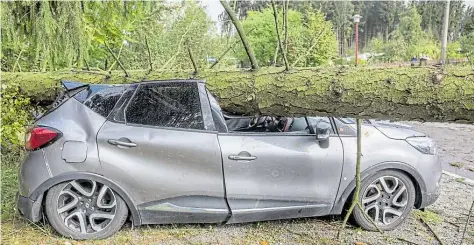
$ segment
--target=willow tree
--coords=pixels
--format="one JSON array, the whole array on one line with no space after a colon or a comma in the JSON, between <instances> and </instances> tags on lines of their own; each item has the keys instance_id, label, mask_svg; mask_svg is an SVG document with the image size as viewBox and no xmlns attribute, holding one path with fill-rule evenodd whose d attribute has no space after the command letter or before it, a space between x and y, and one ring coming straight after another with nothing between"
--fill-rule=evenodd
<instances>
[{"instance_id":1,"label":"willow tree","mask_svg":"<svg viewBox=\"0 0 474 245\"><path fill-rule=\"evenodd\" d=\"M81 2L77 1L72 1L63 3L44 1L33 1L23 2L18 1L16 2L1 2L1 13L2 23L1 27L2 35L2 66L8 70L22 71L21 65L26 63L23 60L32 65L27 70L33 69L42 71L53 70L59 65L69 67L77 64L82 65L83 60L87 59L88 55L87 51L88 43L84 22Z\"/></svg>"}]
</instances>

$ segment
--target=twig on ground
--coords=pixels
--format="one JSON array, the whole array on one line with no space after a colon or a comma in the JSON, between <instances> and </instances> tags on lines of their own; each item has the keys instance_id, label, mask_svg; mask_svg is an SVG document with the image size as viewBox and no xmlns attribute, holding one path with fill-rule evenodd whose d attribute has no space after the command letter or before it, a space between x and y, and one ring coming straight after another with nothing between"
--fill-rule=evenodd
<instances>
[{"instance_id":1,"label":"twig on ground","mask_svg":"<svg viewBox=\"0 0 474 245\"><path fill-rule=\"evenodd\" d=\"M360 202L358 202L358 207L364 215L366 219L368 219L375 228L376 228L378 232L383 233L383 232L375 222L364 210Z\"/></svg>"},{"instance_id":2,"label":"twig on ground","mask_svg":"<svg viewBox=\"0 0 474 245\"><path fill-rule=\"evenodd\" d=\"M313 235L308 233L305 233L294 231L288 228L285 228L289 233L297 235L302 237L303 238L308 239L309 236L309 240L314 241L315 239Z\"/></svg>"},{"instance_id":3,"label":"twig on ground","mask_svg":"<svg viewBox=\"0 0 474 245\"><path fill-rule=\"evenodd\" d=\"M434 236L439 243L440 245L444 245L444 244L438 235L425 220L421 217L419 217L420 222L425 225L428 229Z\"/></svg>"},{"instance_id":4,"label":"twig on ground","mask_svg":"<svg viewBox=\"0 0 474 245\"><path fill-rule=\"evenodd\" d=\"M417 243L413 242L403 238L398 237L400 238L398 238L396 239L406 243L414 245L420 245Z\"/></svg>"},{"instance_id":5,"label":"twig on ground","mask_svg":"<svg viewBox=\"0 0 474 245\"><path fill-rule=\"evenodd\" d=\"M448 221L444 220L444 222L449 224L458 228L460 227L459 224L460 223L455 223Z\"/></svg>"},{"instance_id":6,"label":"twig on ground","mask_svg":"<svg viewBox=\"0 0 474 245\"><path fill-rule=\"evenodd\" d=\"M468 217L467 218L463 231L460 243L458 244L462 245L463 241L464 241L465 235L467 228L468 224L470 223L470 219L474 208L474 200L471 205L471 206Z\"/></svg>"}]
</instances>

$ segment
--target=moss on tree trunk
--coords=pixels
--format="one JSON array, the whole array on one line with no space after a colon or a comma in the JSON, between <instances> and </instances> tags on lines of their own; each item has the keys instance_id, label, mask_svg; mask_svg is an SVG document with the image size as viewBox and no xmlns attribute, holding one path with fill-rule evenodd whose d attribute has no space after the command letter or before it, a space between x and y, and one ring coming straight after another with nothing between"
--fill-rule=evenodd
<instances>
[{"instance_id":1,"label":"moss on tree trunk","mask_svg":"<svg viewBox=\"0 0 474 245\"><path fill-rule=\"evenodd\" d=\"M328 114L342 116L403 120L439 121L458 122L474 122L474 73L467 67L447 67L444 71L436 68L426 67L418 68L317 68L297 69L285 72L280 68L262 68L259 72L237 71L225 71L203 70L195 79L206 79L209 90L219 98L221 106L227 111L246 114L289 115L305 115ZM52 100L56 94L60 79L92 83L125 83L139 81L143 79L147 71L129 71L130 77L126 79L120 71L115 71L109 76L99 73L90 73L83 71L61 71L49 73L2 73L2 82L18 84L24 94L36 101ZM192 71L168 71L154 71L146 76L146 80L191 78Z\"/></svg>"}]
</instances>

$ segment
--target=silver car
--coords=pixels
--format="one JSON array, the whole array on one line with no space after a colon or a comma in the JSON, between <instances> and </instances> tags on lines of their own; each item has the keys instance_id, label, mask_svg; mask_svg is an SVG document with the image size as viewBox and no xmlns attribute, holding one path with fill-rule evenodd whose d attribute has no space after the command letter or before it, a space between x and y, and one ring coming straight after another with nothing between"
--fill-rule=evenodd
<instances>
[{"instance_id":1,"label":"silver car","mask_svg":"<svg viewBox=\"0 0 474 245\"><path fill-rule=\"evenodd\" d=\"M36 223L44 216L59 234L76 239L101 239L116 233L129 218L134 225L181 223L214 223L223 224L342 214L351 200L355 185L356 137L355 125L353 119L314 116L300 117L248 117L224 113L213 96L206 88L205 82L197 80L147 81L128 85L91 85L72 82L63 82L64 91L55 102L50 110L35 122L28 131L26 145L29 155L21 167L18 207L21 215ZM433 203L438 198L441 169L434 142L421 133L387 124L379 125L367 120L362 129L362 186L360 199L365 210L355 209L353 216L355 223L368 230L374 230L364 211L384 230L392 230L406 219L413 208L423 208Z\"/></svg>"}]
</instances>

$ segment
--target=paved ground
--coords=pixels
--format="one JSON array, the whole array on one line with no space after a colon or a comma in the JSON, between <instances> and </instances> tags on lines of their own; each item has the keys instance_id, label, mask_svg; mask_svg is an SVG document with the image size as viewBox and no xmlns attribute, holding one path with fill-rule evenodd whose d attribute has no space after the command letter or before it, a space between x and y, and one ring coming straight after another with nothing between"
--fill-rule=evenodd
<instances>
[{"instance_id":1,"label":"paved ground","mask_svg":"<svg viewBox=\"0 0 474 245\"><path fill-rule=\"evenodd\" d=\"M441 161L443 166L443 170L445 170L470 179L474 180L474 125L445 123L430 123L408 122L404 123L411 125L416 130L424 133L433 138L437 143Z\"/></svg>"}]
</instances>

